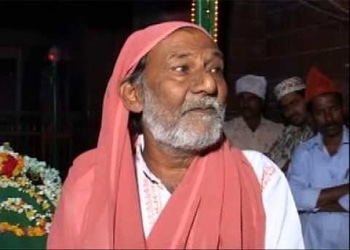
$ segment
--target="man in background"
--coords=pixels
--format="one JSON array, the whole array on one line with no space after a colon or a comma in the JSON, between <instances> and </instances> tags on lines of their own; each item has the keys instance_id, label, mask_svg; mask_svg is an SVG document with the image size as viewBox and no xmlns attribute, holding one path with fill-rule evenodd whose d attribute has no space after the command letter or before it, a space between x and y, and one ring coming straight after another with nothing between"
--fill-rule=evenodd
<instances>
[{"instance_id":1,"label":"man in background","mask_svg":"<svg viewBox=\"0 0 350 250\"><path fill-rule=\"evenodd\" d=\"M316 68L312 67L307 78L306 100L309 109L314 120L317 131L317 135L298 146L292 156L291 165L287 175L300 215L303 231L305 246L308 249L349 249L349 133L348 129L344 124L344 107L342 97L335 84Z\"/></svg>"},{"instance_id":2,"label":"man in background","mask_svg":"<svg viewBox=\"0 0 350 250\"><path fill-rule=\"evenodd\" d=\"M277 123L265 118L263 114L267 83L265 77L253 75L246 75L236 80L236 93L238 97L239 110L240 116L225 122L224 131L231 144L232 145L241 149L249 149L258 151L263 153L267 153L272 145L277 139L282 132L284 125Z\"/></svg>"},{"instance_id":3,"label":"man in background","mask_svg":"<svg viewBox=\"0 0 350 250\"><path fill-rule=\"evenodd\" d=\"M284 128L282 133L269 151L268 156L285 172L287 171L291 156L294 148L301 142L305 141L313 136L314 134L313 130L310 125L311 123L311 118L308 112L304 98L306 86L301 78L296 76L284 80L275 86L274 93L285 117L290 124Z\"/></svg>"}]
</instances>

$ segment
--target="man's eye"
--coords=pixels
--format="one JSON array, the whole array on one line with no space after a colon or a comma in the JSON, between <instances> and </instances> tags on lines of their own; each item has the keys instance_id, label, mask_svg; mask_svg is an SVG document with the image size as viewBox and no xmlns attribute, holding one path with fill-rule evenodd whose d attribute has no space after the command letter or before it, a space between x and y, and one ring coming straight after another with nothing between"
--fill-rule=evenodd
<instances>
[{"instance_id":1,"label":"man's eye","mask_svg":"<svg viewBox=\"0 0 350 250\"><path fill-rule=\"evenodd\" d=\"M222 73L223 69L220 67L217 67L209 69L209 72L212 73Z\"/></svg>"},{"instance_id":2,"label":"man's eye","mask_svg":"<svg viewBox=\"0 0 350 250\"><path fill-rule=\"evenodd\" d=\"M177 72L182 73L188 72L189 68L188 66L177 66L172 69Z\"/></svg>"}]
</instances>

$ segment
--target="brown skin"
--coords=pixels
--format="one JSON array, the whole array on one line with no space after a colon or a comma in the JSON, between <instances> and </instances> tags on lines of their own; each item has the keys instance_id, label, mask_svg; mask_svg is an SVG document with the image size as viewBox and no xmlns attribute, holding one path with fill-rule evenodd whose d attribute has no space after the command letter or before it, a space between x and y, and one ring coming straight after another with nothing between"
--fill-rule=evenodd
<instances>
[{"instance_id":1,"label":"brown skin","mask_svg":"<svg viewBox=\"0 0 350 250\"><path fill-rule=\"evenodd\" d=\"M339 147L342 140L343 133L344 115L344 108L340 102L336 97L336 95L331 93L327 93L329 94L324 94L317 97L312 100L312 115L315 122L316 127L323 137L323 141L330 155L334 155L337 151Z\"/></svg>"},{"instance_id":2,"label":"brown skin","mask_svg":"<svg viewBox=\"0 0 350 250\"><path fill-rule=\"evenodd\" d=\"M292 92L283 96L279 101L279 103L282 109L284 115L289 122L295 126L301 127L307 125L308 123L308 114L304 98L302 95L296 92Z\"/></svg>"},{"instance_id":3,"label":"brown skin","mask_svg":"<svg viewBox=\"0 0 350 250\"><path fill-rule=\"evenodd\" d=\"M311 105L311 111L315 124L323 137L323 142L330 155L334 155L337 151L342 140L344 119L344 108L334 93L327 93L313 98ZM342 196L349 193L349 183L324 189L321 192L317 202L317 207L319 207L320 211L333 212L346 212L338 203L338 199Z\"/></svg>"},{"instance_id":4,"label":"brown skin","mask_svg":"<svg viewBox=\"0 0 350 250\"><path fill-rule=\"evenodd\" d=\"M318 211L329 212L348 212L340 206L338 202L338 199L344 195L345 195L349 193L349 183L341 185L324 189L322 189L317 202L317 206L320 210Z\"/></svg>"},{"instance_id":5,"label":"brown skin","mask_svg":"<svg viewBox=\"0 0 350 250\"><path fill-rule=\"evenodd\" d=\"M263 100L259 97L251 93L247 92L242 92L238 94L239 102L239 106L241 115L251 130L254 131L259 127L261 120L263 109Z\"/></svg>"},{"instance_id":6,"label":"brown skin","mask_svg":"<svg viewBox=\"0 0 350 250\"><path fill-rule=\"evenodd\" d=\"M292 125L300 127L304 127L312 124L311 118L307 110L307 108L304 97L303 95L297 92L292 92L290 93L285 95L279 100L279 104L282 110L285 117ZM283 173L287 173L290 161L290 160L285 163L285 164L282 169Z\"/></svg>"},{"instance_id":7,"label":"brown skin","mask_svg":"<svg viewBox=\"0 0 350 250\"><path fill-rule=\"evenodd\" d=\"M174 32L159 43L148 53L144 79L150 90L159 97L160 102L169 110L174 112L181 107L187 97L193 95L206 96L208 95L217 97L220 104L224 104L226 99L227 91L227 87L223 75L223 61L222 54L212 39L202 32L193 28L183 28ZM159 143L153 137L147 127L143 126L143 132L145 140L145 147L143 153L144 158L151 171L160 179L170 192L173 192L183 178L186 171L190 165L196 154L192 152L186 152L169 147ZM121 86L121 95L125 105L131 112L142 112L143 106L142 98L142 93L139 87L127 82ZM207 128L199 121L193 123L193 127L204 129Z\"/></svg>"}]
</instances>

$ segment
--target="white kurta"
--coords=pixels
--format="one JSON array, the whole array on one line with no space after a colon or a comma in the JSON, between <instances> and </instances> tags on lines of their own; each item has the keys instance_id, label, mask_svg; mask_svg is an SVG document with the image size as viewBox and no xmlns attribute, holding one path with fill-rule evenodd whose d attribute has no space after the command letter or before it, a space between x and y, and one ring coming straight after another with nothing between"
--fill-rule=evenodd
<instances>
[{"instance_id":1,"label":"white kurta","mask_svg":"<svg viewBox=\"0 0 350 250\"><path fill-rule=\"evenodd\" d=\"M299 218L293 198L286 179L284 175L276 165L268 158L259 152L247 150L243 152L253 167L263 191L263 201L266 217L265 249L304 249L304 246ZM147 238L155 222L171 196L171 194L156 176L150 172L142 156L143 142L143 137L140 136L137 143L136 162L138 184L144 232Z\"/></svg>"},{"instance_id":2,"label":"white kurta","mask_svg":"<svg viewBox=\"0 0 350 250\"><path fill-rule=\"evenodd\" d=\"M280 123L276 123L270 120L263 117L261 118L261 122L258 128L254 131L252 131L242 117L237 117L229 121L225 122L224 127L224 132L230 143L233 146L243 150L255 150L264 153L268 153L271 147L282 133L284 125Z\"/></svg>"}]
</instances>

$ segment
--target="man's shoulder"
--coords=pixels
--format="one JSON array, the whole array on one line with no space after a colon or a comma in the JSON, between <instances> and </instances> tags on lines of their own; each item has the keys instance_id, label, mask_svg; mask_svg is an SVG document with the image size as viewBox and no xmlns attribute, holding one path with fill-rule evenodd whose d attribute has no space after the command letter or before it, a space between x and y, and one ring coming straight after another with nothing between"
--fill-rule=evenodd
<instances>
[{"instance_id":1,"label":"man's shoulder","mask_svg":"<svg viewBox=\"0 0 350 250\"><path fill-rule=\"evenodd\" d=\"M230 119L225 121L224 124L227 125L231 125L236 124L240 122L242 122L240 121L244 119L240 116L235 116L237 117L234 117Z\"/></svg>"},{"instance_id":2,"label":"man's shoulder","mask_svg":"<svg viewBox=\"0 0 350 250\"><path fill-rule=\"evenodd\" d=\"M288 138L288 134L289 135L295 134L297 130L295 126L291 125L288 125L283 127L281 133L279 137L279 141L284 141Z\"/></svg>"},{"instance_id":3,"label":"man's shoulder","mask_svg":"<svg viewBox=\"0 0 350 250\"><path fill-rule=\"evenodd\" d=\"M289 136L287 135L295 137L294 139L300 139L300 143L301 142L305 141L313 137L313 132L310 127L307 127L303 129L297 126L291 125L287 125L283 128L281 136L284 137Z\"/></svg>"},{"instance_id":4,"label":"man's shoulder","mask_svg":"<svg viewBox=\"0 0 350 250\"><path fill-rule=\"evenodd\" d=\"M286 127L285 126L283 123L279 123L269 119L265 118L262 119L262 120L265 125L272 129L277 129L275 128L282 130Z\"/></svg>"},{"instance_id":5,"label":"man's shoulder","mask_svg":"<svg viewBox=\"0 0 350 250\"><path fill-rule=\"evenodd\" d=\"M318 144L319 144L317 136L313 136L305 141L300 142L295 148L293 153L294 157L299 157L302 155L306 156L307 155L313 151L314 151Z\"/></svg>"},{"instance_id":6,"label":"man's shoulder","mask_svg":"<svg viewBox=\"0 0 350 250\"><path fill-rule=\"evenodd\" d=\"M224 122L223 128L226 134L228 134L232 136L235 134L236 130L244 130L246 125L245 124L242 117L238 116Z\"/></svg>"},{"instance_id":7,"label":"man's shoulder","mask_svg":"<svg viewBox=\"0 0 350 250\"><path fill-rule=\"evenodd\" d=\"M73 164L70 168L66 179L64 183L64 188L70 190L70 194L75 195L81 192L91 188L92 183L94 174L93 169L95 158L95 150L91 150L86 152L85 152L80 155L74 160Z\"/></svg>"},{"instance_id":8,"label":"man's shoulder","mask_svg":"<svg viewBox=\"0 0 350 250\"><path fill-rule=\"evenodd\" d=\"M267 158L264 154L258 151L254 150L242 150L243 155L247 158L250 163L255 162L259 162L265 157Z\"/></svg>"},{"instance_id":9,"label":"man's shoulder","mask_svg":"<svg viewBox=\"0 0 350 250\"><path fill-rule=\"evenodd\" d=\"M283 176L283 173L275 163L268 157L262 153L254 150L242 150L242 152L252 167L263 189L273 177L273 179L277 178L277 179Z\"/></svg>"},{"instance_id":10,"label":"man's shoulder","mask_svg":"<svg viewBox=\"0 0 350 250\"><path fill-rule=\"evenodd\" d=\"M318 140L317 135L316 136L312 136L312 137L304 141L299 144L298 148L300 148L300 150L310 150L314 148L314 146L318 144Z\"/></svg>"},{"instance_id":11,"label":"man's shoulder","mask_svg":"<svg viewBox=\"0 0 350 250\"><path fill-rule=\"evenodd\" d=\"M296 126L292 125L286 125L283 130L284 133L288 133L300 130L300 128Z\"/></svg>"}]
</instances>

